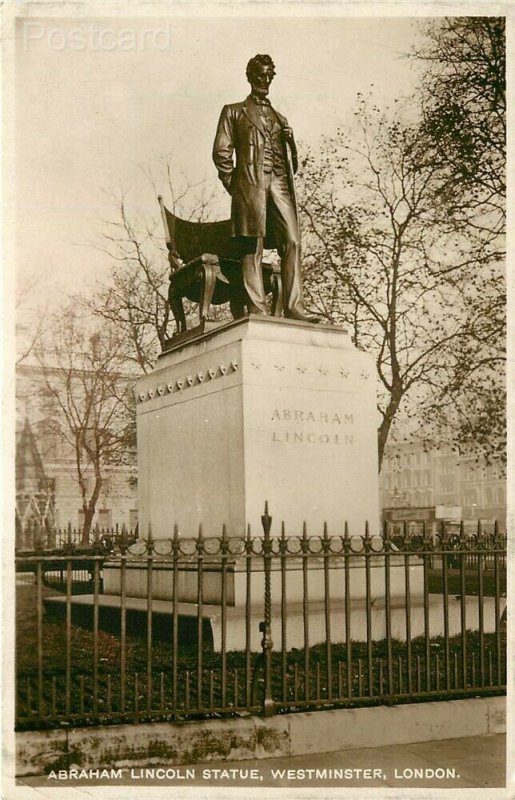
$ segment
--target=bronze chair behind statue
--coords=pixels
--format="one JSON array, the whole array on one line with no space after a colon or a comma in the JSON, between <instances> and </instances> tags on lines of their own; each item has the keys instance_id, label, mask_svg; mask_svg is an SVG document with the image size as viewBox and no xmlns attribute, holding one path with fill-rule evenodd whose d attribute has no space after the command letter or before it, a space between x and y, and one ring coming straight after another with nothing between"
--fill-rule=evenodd
<instances>
[{"instance_id":1,"label":"bronze chair behind statue","mask_svg":"<svg viewBox=\"0 0 515 800\"><path fill-rule=\"evenodd\" d=\"M160 195L159 198L171 271L168 301L177 325L177 333L185 332L187 328L183 302L184 297L199 304L199 323L208 320L210 306L229 302L232 316L236 319L244 315L249 301L243 284L241 262L246 246L245 240L231 238L231 219L214 222L192 222L181 219L167 210ZM280 316L282 312L282 296L280 270L273 268L271 264L263 262L263 277L266 294L272 293L272 315Z\"/></svg>"}]
</instances>

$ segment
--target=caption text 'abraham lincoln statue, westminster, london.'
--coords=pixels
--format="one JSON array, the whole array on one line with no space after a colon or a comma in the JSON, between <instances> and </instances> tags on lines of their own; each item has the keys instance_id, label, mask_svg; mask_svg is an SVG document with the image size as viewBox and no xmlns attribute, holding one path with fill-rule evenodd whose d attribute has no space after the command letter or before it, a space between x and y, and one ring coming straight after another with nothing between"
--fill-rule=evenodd
<instances>
[{"instance_id":1,"label":"caption text 'abraham lincoln statue, westminster, london.'","mask_svg":"<svg viewBox=\"0 0 515 800\"><path fill-rule=\"evenodd\" d=\"M242 239L244 250L242 261L243 282L250 301L249 309L252 314L267 314L267 308L262 269L262 259L265 236L277 249L281 258L281 271L284 299L284 317L309 322L317 321L306 314L303 303L300 240L293 176L297 169L297 155L293 132L284 116L275 110L267 97L275 72L274 64L270 56L258 54L247 64L247 77L253 89L245 101L224 106L219 121L213 148L213 157L220 179L232 198L231 209L232 235ZM237 157L235 166L233 160L234 153Z\"/></svg>"}]
</instances>

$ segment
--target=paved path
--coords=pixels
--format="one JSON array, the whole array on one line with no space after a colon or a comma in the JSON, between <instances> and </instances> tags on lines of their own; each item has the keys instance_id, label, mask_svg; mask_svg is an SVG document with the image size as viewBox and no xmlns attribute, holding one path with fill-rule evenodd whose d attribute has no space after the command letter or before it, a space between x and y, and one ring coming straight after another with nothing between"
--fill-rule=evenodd
<instances>
[{"instance_id":1,"label":"paved path","mask_svg":"<svg viewBox=\"0 0 515 800\"><path fill-rule=\"evenodd\" d=\"M485 736L340 751L331 753L275 759L225 762L208 762L175 768L168 765L160 768L153 765L146 776L143 768L126 769L122 777L106 780L56 781L43 777L27 778L17 784L35 787L78 786L120 785L131 786L215 786L219 789L224 786L241 787L256 789L266 786L298 788L319 787L392 787L403 789L415 787L439 789L460 788L497 788L506 786L505 767L505 754L506 738L503 734Z\"/></svg>"}]
</instances>

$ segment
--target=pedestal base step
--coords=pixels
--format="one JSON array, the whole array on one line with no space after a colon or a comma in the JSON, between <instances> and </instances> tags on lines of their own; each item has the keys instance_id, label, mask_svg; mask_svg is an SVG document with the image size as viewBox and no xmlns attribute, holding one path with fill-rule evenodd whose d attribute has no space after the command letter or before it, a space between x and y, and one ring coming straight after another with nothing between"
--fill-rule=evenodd
<instances>
[{"instance_id":1,"label":"pedestal base step","mask_svg":"<svg viewBox=\"0 0 515 800\"><path fill-rule=\"evenodd\" d=\"M262 634L258 625L264 619L263 606L252 606L247 614L243 607L227 606L225 614L226 651L245 650L247 627L250 633L251 651L261 651ZM204 642L218 653L221 649L223 618L221 606L204 604L201 611ZM292 603L287 606L285 623L286 649L305 647L304 610L302 603ZM102 628L117 633L120 629L121 596L99 594L99 623ZM196 642L199 608L197 603L177 603L180 642ZM147 599L127 596L125 600L128 633L144 635L146 631ZM324 602L311 602L308 609L308 638L310 646L326 641L326 611ZM153 636L170 639L173 602L164 600L152 600ZM392 639L406 641L406 610L404 598L396 597L390 601L390 626ZM365 601L354 601L351 606L350 628L352 641L367 641L367 618ZM442 636L444 632L444 612L443 595L429 595L429 637ZM90 625L95 595L79 595L71 597L72 617L79 624ZM370 621L372 640L379 641L386 637L386 614L384 600L377 600L372 603ZM333 644L345 642L345 609L335 603L330 612L330 639ZM448 597L449 637L461 633L461 598ZM424 634L424 607L421 597L419 602L412 602L410 609L411 639ZM466 630L479 630L479 598L470 596L465 599ZM495 632L495 598L485 597L483 601L483 629L485 633ZM281 606L272 606L272 638L275 651L282 648ZM49 612L64 613L67 598L60 596L45 599L44 603ZM500 606L500 614L504 612L506 602L503 597Z\"/></svg>"}]
</instances>

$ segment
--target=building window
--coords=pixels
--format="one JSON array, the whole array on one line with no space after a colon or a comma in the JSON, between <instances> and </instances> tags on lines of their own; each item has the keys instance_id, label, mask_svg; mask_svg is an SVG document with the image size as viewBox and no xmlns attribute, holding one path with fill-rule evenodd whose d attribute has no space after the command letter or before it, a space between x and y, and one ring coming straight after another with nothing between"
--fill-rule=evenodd
<instances>
[{"instance_id":1,"label":"building window","mask_svg":"<svg viewBox=\"0 0 515 800\"><path fill-rule=\"evenodd\" d=\"M455 476L444 475L446 476L441 476L439 480L440 484L440 490L445 493L452 493L455 489Z\"/></svg>"},{"instance_id":2,"label":"building window","mask_svg":"<svg viewBox=\"0 0 515 800\"><path fill-rule=\"evenodd\" d=\"M98 524L101 529L106 529L111 527L111 509L102 509L98 511Z\"/></svg>"},{"instance_id":3,"label":"building window","mask_svg":"<svg viewBox=\"0 0 515 800\"><path fill-rule=\"evenodd\" d=\"M470 489L465 492L465 505L470 506L477 505L477 492L475 489L470 491Z\"/></svg>"}]
</instances>

